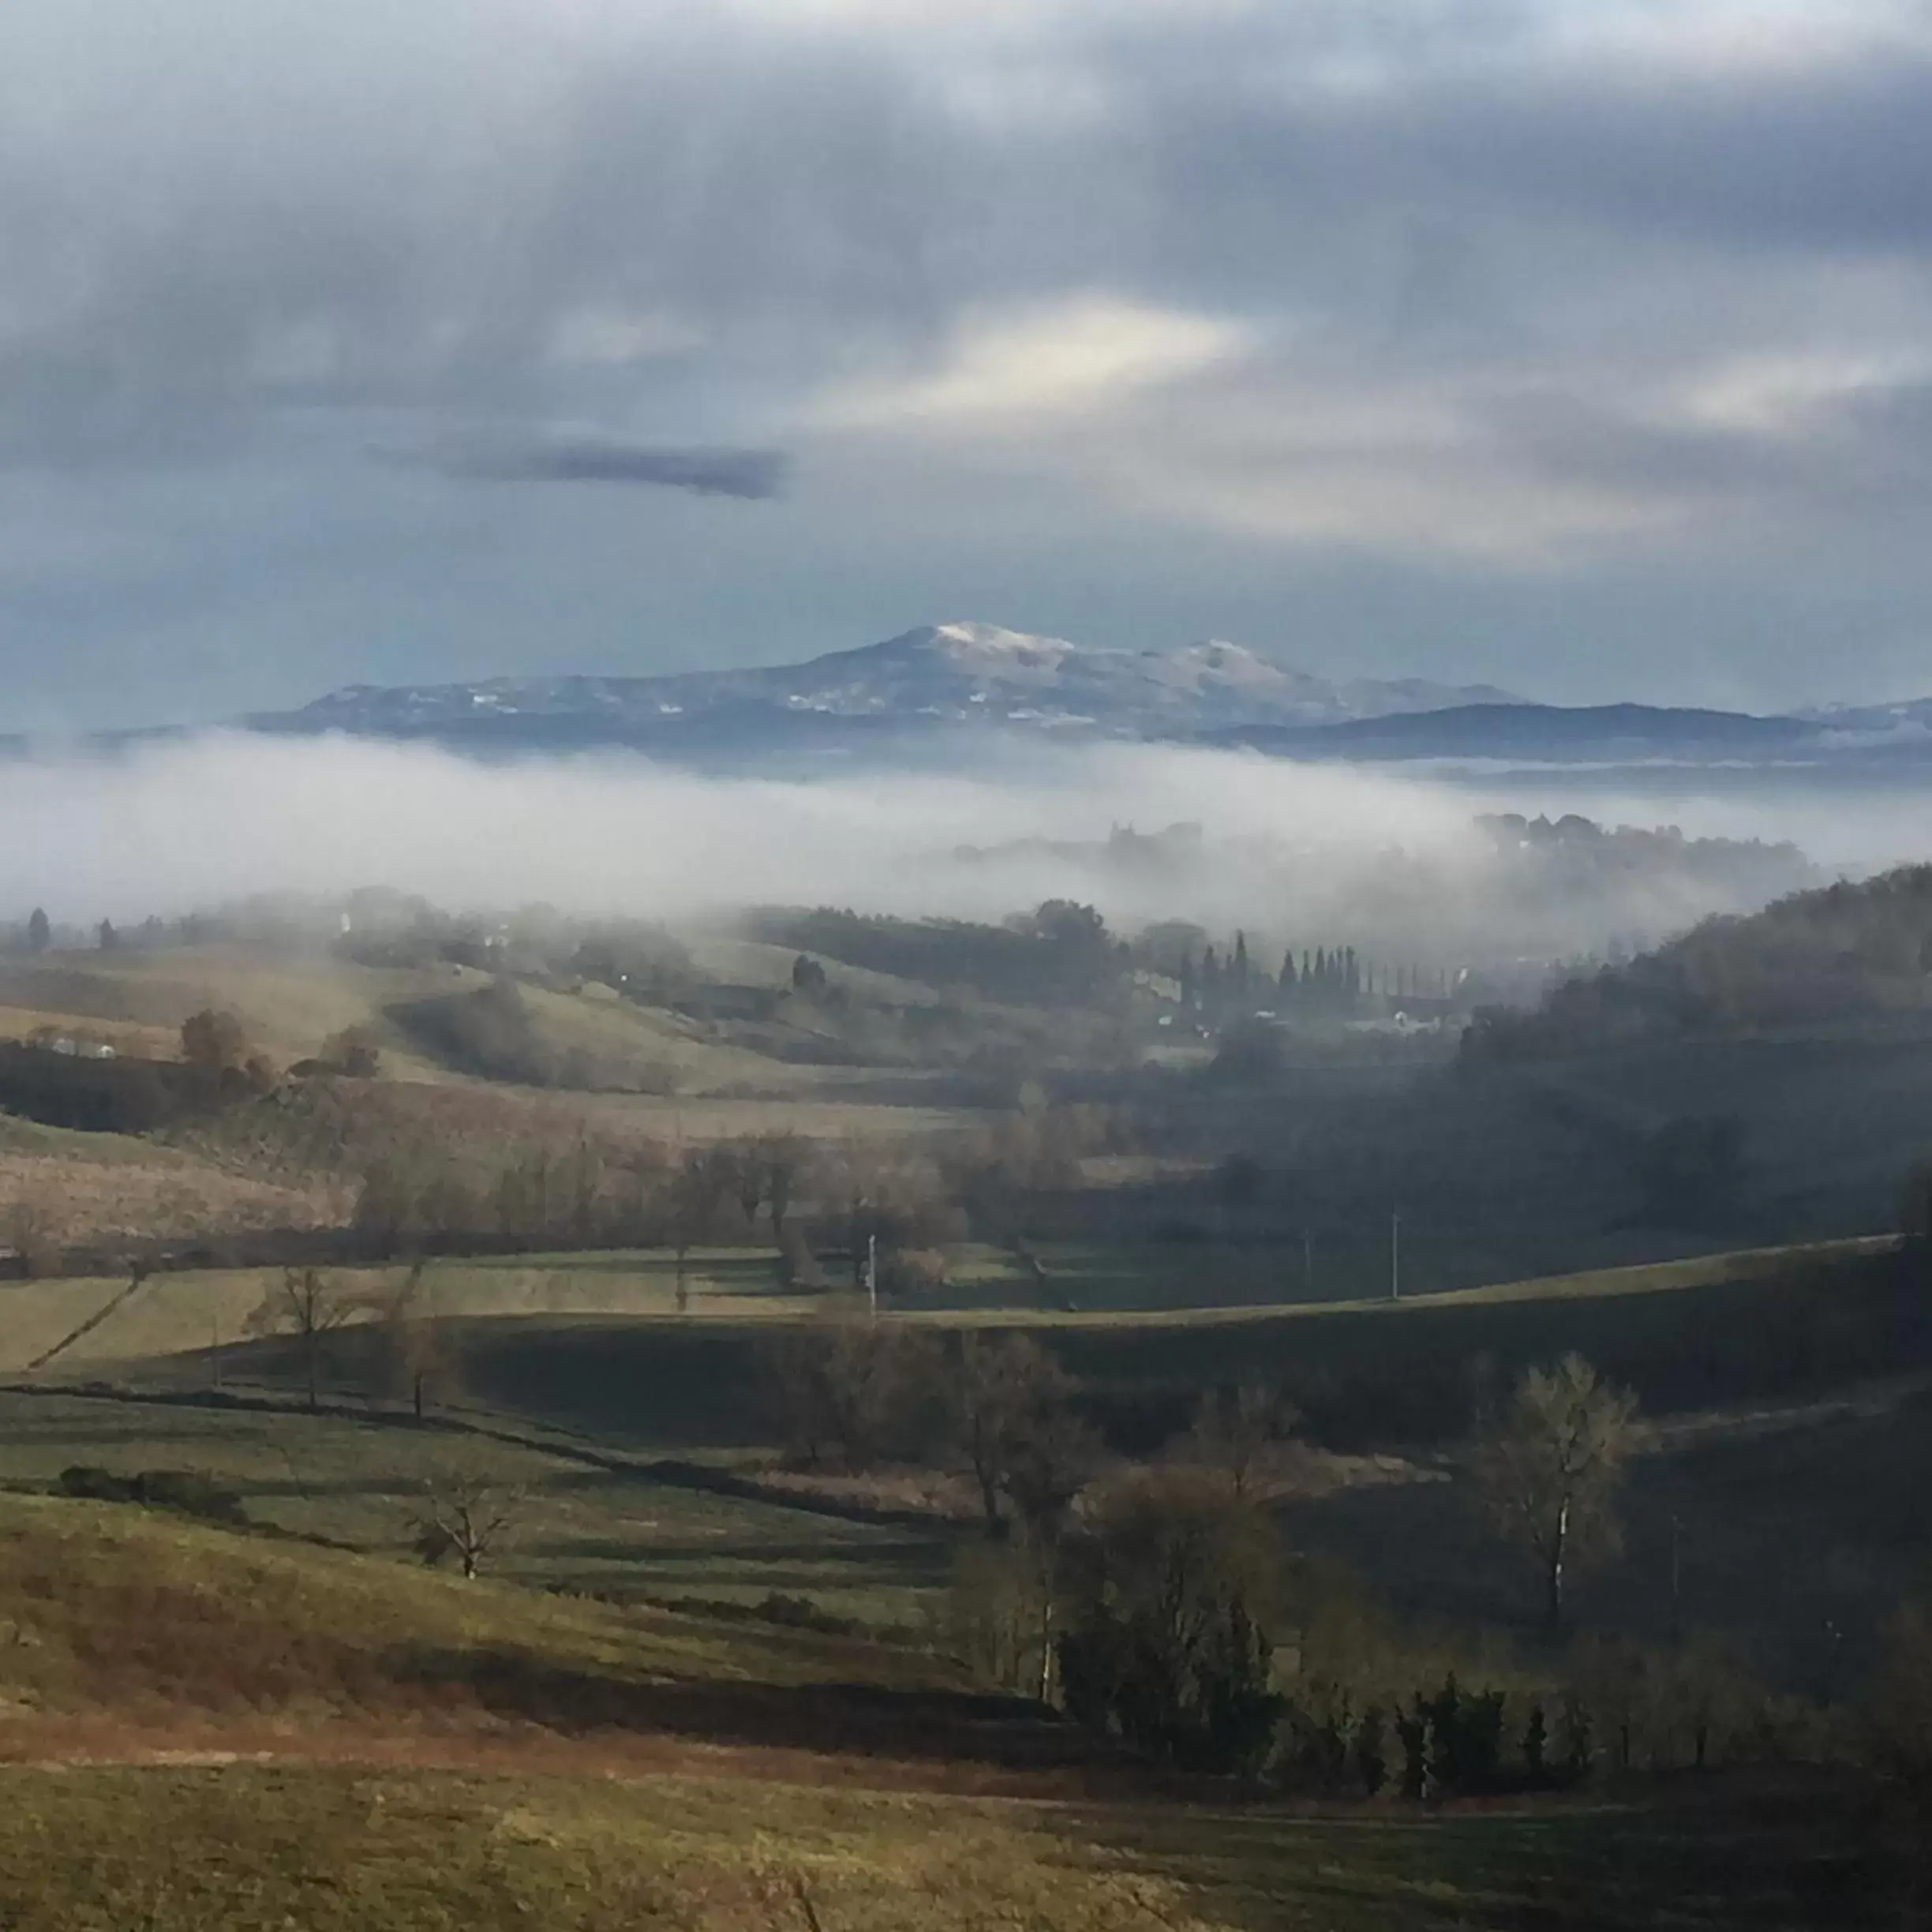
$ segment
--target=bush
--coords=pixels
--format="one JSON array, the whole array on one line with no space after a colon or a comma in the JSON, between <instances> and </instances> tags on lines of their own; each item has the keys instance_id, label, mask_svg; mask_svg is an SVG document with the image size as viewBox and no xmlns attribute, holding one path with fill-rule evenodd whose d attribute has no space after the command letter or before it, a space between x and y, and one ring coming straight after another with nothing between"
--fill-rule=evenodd
<instances>
[{"instance_id":1,"label":"bush","mask_svg":"<svg viewBox=\"0 0 1932 1932\"><path fill-rule=\"evenodd\" d=\"M1260 1770L1272 1750L1286 1702L1271 1689L1272 1624L1280 1611L1284 1560L1271 1518L1215 1485L1174 1480L1140 1485L1117 1500L1083 1552L1088 1571L1080 1612L1059 1643L1061 1686L1068 1713L1088 1728L1112 1734L1151 1756L1198 1769L1251 1773Z\"/></svg>"},{"instance_id":2,"label":"bush","mask_svg":"<svg viewBox=\"0 0 1932 1932\"><path fill-rule=\"evenodd\" d=\"M57 1485L61 1495L78 1499L130 1503L152 1508L166 1509L204 1521L234 1526L246 1525L248 1519L239 1493L219 1485L208 1476L191 1471L154 1470L124 1477L95 1466L73 1466L62 1471Z\"/></svg>"}]
</instances>

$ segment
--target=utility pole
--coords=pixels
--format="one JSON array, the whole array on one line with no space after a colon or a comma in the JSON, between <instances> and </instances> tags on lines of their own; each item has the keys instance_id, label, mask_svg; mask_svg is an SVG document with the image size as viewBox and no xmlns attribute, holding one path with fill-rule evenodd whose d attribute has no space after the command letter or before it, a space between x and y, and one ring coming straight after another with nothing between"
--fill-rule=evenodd
<instances>
[{"instance_id":1,"label":"utility pole","mask_svg":"<svg viewBox=\"0 0 1932 1932\"><path fill-rule=\"evenodd\" d=\"M1671 1631L1673 1642L1682 1641L1681 1600L1681 1518L1674 1511L1671 1517Z\"/></svg>"},{"instance_id":2,"label":"utility pole","mask_svg":"<svg viewBox=\"0 0 1932 1932\"><path fill-rule=\"evenodd\" d=\"M875 1233L868 1234L866 1270L866 1280L871 1317L875 1322L878 1311L877 1276L877 1238Z\"/></svg>"},{"instance_id":3,"label":"utility pole","mask_svg":"<svg viewBox=\"0 0 1932 1932\"><path fill-rule=\"evenodd\" d=\"M1400 1256L1399 1237L1400 1216L1398 1211L1392 1211L1391 1217L1391 1238L1390 1253L1391 1301L1399 1301L1400 1294Z\"/></svg>"}]
</instances>

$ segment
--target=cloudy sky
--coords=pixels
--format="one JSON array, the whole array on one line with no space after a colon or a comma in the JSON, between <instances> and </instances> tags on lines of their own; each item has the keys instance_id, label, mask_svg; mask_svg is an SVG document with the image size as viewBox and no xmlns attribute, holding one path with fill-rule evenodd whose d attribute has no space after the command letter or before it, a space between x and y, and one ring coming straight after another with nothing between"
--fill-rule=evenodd
<instances>
[{"instance_id":1,"label":"cloudy sky","mask_svg":"<svg viewBox=\"0 0 1932 1932\"><path fill-rule=\"evenodd\" d=\"M216 718L349 683L776 661L960 616L1136 648L1223 635L1316 670L1482 678L1558 700L1638 696L1759 706L1932 691L1932 4L1858 0L6 0L0 30L0 729Z\"/></svg>"}]
</instances>

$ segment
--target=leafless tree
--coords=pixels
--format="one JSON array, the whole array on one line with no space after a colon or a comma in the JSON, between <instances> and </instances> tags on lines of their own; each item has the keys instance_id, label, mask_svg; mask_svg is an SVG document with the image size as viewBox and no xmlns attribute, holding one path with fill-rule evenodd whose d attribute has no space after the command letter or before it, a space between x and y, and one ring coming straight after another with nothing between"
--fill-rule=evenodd
<instances>
[{"instance_id":1,"label":"leafless tree","mask_svg":"<svg viewBox=\"0 0 1932 1932\"><path fill-rule=\"evenodd\" d=\"M785 1216L810 1155L809 1144L797 1136L787 1133L776 1133L762 1136L757 1147L762 1179L762 1191L770 1217L774 1246L784 1252Z\"/></svg>"},{"instance_id":2,"label":"leafless tree","mask_svg":"<svg viewBox=\"0 0 1932 1932\"><path fill-rule=\"evenodd\" d=\"M380 1159L372 1163L364 1174L354 1211L354 1226L378 1255L391 1255L403 1245L418 1213L418 1195L404 1168L395 1160Z\"/></svg>"},{"instance_id":3,"label":"leafless tree","mask_svg":"<svg viewBox=\"0 0 1932 1932\"><path fill-rule=\"evenodd\" d=\"M793 1453L810 1466L830 1461L850 1471L861 1470L894 1455L917 1451L942 1419L945 1382L941 1350L929 1334L892 1321L872 1321L859 1312L826 1315L777 1335L770 1346L768 1365L787 1438Z\"/></svg>"},{"instance_id":4,"label":"leafless tree","mask_svg":"<svg viewBox=\"0 0 1932 1932\"><path fill-rule=\"evenodd\" d=\"M766 1180L764 1162L757 1141L741 1141L717 1151L722 1170L748 1228L755 1230L758 1212L765 1199Z\"/></svg>"},{"instance_id":5,"label":"leafless tree","mask_svg":"<svg viewBox=\"0 0 1932 1932\"><path fill-rule=\"evenodd\" d=\"M677 1307L682 1313L688 1305L687 1268L690 1250L713 1230L720 1208L732 1181L727 1163L719 1158L721 1149L691 1150L670 1177L665 1193L666 1232L675 1256L675 1289Z\"/></svg>"},{"instance_id":6,"label":"leafless tree","mask_svg":"<svg viewBox=\"0 0 1932 1932\"><path fill-rule=\"evenodd\" d=\"M1075 1384L1054 1357L1032 1336L1015 1333L988 1336L968 1331L961 1339L957 1373L957 1415L960 1451L977 1487L989 1531L999 1535L1007 1527L1012 1482L1032 1437L1050 1428L1050 1418L1071 1401Z\"/></svg>"},{"instance_id":7,"label":"leafless tree","mask_svg":"<svg viewBox=\"0 0 1932 1932\"><path fill-rule=\"evenodd\" d=\"M1574 1570L1614 1554L1621 1542L1615 1505L1625 1462L1639 1440L1635 1398L1606 1383L1582 1357L1572 1352L1550 1369L1530 1368L1518 1383L1498 1428L1478 1449L1475 1467L1497 1527L1534 1558L1544 1584L1547 1623L1552 1632L1562 1626L1567 1586Z\"/></svg>"},{"instance_id":8,"label":"leafless tree","mask_svg":"<svg viewBox=\"0 0 1932 1932\"><path fill-rule=\"evenodd\" d=\"M348 1322L361 1308L361 1301L317 1269L286 1267L249 1319L248 1327L255 1335L292 1334L297 1340L303 1358L307 1407L313 1412L317 1406L320 1352L324 1337Z\"/></svg>"},{"instance_id":9,"label":"leafless tree","mask_svg":"<svg viewBox=\"0 0 1932 1932\"><path fill-rule=\"evenodd\" d=\"M29 1280L52 1272L59 1260L60 1249L54 1218L43 1201L32 1196L22 1196L8 1209L6 1219L6 1237L17 1257L22 1274Z\"/></svg>"},{"instance_id":10,"label":"leafless tree","mask_svg":"<svg viewBox=\"0 0 1932 1932\"><path fill-rule=\"evenodd\" d=\"M421 1501L411 1518L416 1549L425 1561L432 1564L454 1556L465 1578L475 1578L485 1559L515 1528L528 1492L526 1485L507 1482L478 1467L456 1467L440 1471L423 1480Z\"/></svg>"},{"instance_id":11,"label":"leafless tree","mask_svg":"<svg viewBox=\"0 0 1932 1932\"><path fill-rule=\"evenodd\" d=\"M382 1306L383 1341L394 1375L406 1392L415 1420L421 1422L434 1393L439 1391L446 1402L457 1376L456 1361L426 1262L419 1259L410 1268L404 1281Z\"/></svg>"},{"instance_id":12,"label":"leafless tree","mask_svg":"<svg viewBox=\"0 0 1932 1932\"><path fill-rule=\"evenodd\" d=\"M1189 1460L1225 1475L1237 1501L1245 1500L1281 1445L1291 1437L1300 1419L1297 1410L1277 1391L1261 1384L1251 1383L1209 1392L1201 1399L1189 1437Z\"/></svg>"}]
</instances>

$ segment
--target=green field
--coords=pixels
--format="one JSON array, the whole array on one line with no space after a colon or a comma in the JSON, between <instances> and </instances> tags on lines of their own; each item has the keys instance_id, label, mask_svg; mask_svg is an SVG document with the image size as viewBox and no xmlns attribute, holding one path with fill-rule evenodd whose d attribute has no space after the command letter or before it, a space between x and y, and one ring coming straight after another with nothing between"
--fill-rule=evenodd
<instances>
[{"instance_id":1,"label":"green field","mask_svg":"<svg viewBox=\"0 0 1932 1932\"><path fill-rule=\"evenodd\" d=\"M0 1922L24 1927L356 1926L811 1927L1371 1928L1865 1926L1895 1906L1908 1840L1838 1771L1627 1780L1593 1795L1420 1813L1395 1801L1295 1816L1223 1787L1164 1787L1029 1704L988 1694L948 1653L945 1593L960 1530L939 1518L758 1488L774 1440L758 1349L773 1327L814 1319L816 1303L772 1293L768 1255L740 1249L693 1256L691 1312L676 1314L668 1255L566 1255L434 1264L435 1303L459 1371L420 1425L384 1378L378 1321L327 1338L321 1413L301 1411L298 1353L289 1339L231 1339L276 1277L251 1270L0 1288L17 1355L86 1331L0 1398ZM1125 1451L1155 1451L1204 1385L1266 1376L1294 1389L1313 1428L1386 1474L1280 1504L1294 1547L1354 1567L1421 1640L1510 1669L1534 1657L1533 1593L1468 1507L1452 1452L1469 1420L1473 1374L1579 1346L1639 1384L1665 1428L1631 1483L1625 1560L1576 1591L1581 1627L1664 1640L1675 1615L1666 1581L1675 1518L1687 1613L1787 1692L1837 1701L1857 1691L1884 1611L1922 1582L1932 1547L1907 1498L1930 1482L1919 1259L1888 1241L1715 1258L1385 1302L1112 1312L924 1308L889 1320L1032 1328L1083 1377L1091 1413ZM411 1548L423 1482L458 1467L519 1492L516 1518L474 1583L423 1567ZM156 1511L39 1495L71 1466L195 1471L238 1496L249 1528L219 1530ZM815 1628L781 1624L772 1596L808 1600Z\"/></svg>"},{"instance_id":2,"label":"green field","mask_svg":"<svg viewBox=\"0 0 1932 1932\"><path fill-rule=\"evenodd\" d=\"M919 1626L927 1621L947 1577L950 1544L945 1526L883 1526L703 1489L598 1459L391 1421L45 1395L0 1394L0 1485L17 1488L49 1487L70 1466L96 1466L125 1477L150 1469L191 1470L238 1493L251 1522L408 1562L425 1480L459 1467L522 1492L514 1526L489 1565L492 1574L534 1586L665 1599L754 1602L773 1593L807 1597L827 1612L876 1625Z\"/></svg>"},{"instance_id":3,"label":"green field","mask_svg":"<svg viewBox=\"0 0 1932 1932\"><path fill-rule=\"evenodd\" d=\"M1840 1629L1847 1676L1863 1672L1884 1606L1917 1585L1932 1549L1919 1518L1871 1502L1923 1487L1923 1412L1906 1381L1932 1370L1932 1328L1915 1258L1873 1241L1711 1258L1388 1301L1117 1313L925 1309L895 1317L929 1327L1021 1325L1039 1335L1083 1380L1089 1412L1122 1453L1152 1455L1185 1425L1201 1387L1264 1379L1289 1391L1318 1445L1387 1462L1399 1480L1347 1476L1339 1492L1286 1505L1296 1543L1347 1559L1407 1612L1512 1628L1531 1619L1524 1581L1447 1477L1475 1412L1524 1365L1576 1349L1638 1392L1653 1417L1687 1420L1643 1460L1631 1490L1626 1561L1579 1600L1599 1625L1661 1637L1673 1616L1664 1583L1674 1515L1693 1607L1752 1648L1782 1681L1811 1682L1820 1629ZM775 1591L874 1627L925 1627L938 1612L959 1530L914 1501L878 1515L878 1492L801 1495L770 1485L778 1434L761 1350L772 1326L814 1319L818 1302L772 1293L766 1256L735 1249L692 1258L692 1312L674 1312L670 1256L616 1253L436 1264L430 1274L455 1377L433 1395L429 1429L410 1425L373 1322L325 1338L322 1417L300 1414L298 1351L288 1339L214 1342L235 1331L275 1278L264 1271L155 1276L46 1366L33 1392L0 1396L0 1482L45 1485L70 1464L201 1470L238 1490L255 1521L392 1556L406 1553L410 1510L427 1470L484 1430L481 1452L531 1492L524 1522L497 1560L504 1575L530 1582L658 1598L754 1603ZM0 1289L21 1352L113 1302L126 1284L49 1282ZM1829 1405L1869 1383L1894 1391L1861 1409ZM1747 1417L1765 1407L1795 1419L1753 1434Z\"/></svg>"}]
</instances>

